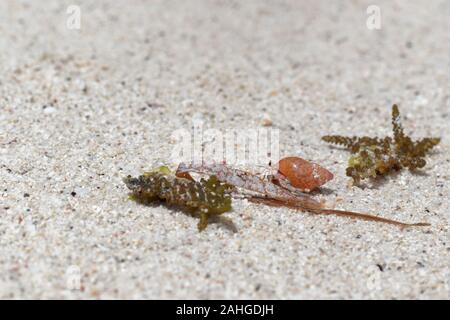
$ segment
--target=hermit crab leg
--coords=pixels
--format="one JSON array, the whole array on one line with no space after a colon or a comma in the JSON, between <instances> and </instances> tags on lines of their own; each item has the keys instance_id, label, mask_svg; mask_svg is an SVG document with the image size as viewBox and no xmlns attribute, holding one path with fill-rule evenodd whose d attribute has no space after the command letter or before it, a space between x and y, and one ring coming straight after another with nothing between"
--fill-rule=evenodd
<instances>
[{"instance_id":1,"label":"hermit crab leg","mask_svg":"<svg viewBox=\"0 0 450 320\"><path fill-rule=\"evenodd\" d=\"M282 188L287 190L293 194L298 195L296 194L301 194L307 192L309 192L309 190L302 190L291 185L288 179L283 175L279 173L274 174L268 177L271 182L277 185Z\"/></svg>"},{"instance_id":2,"label":"hermit crab leg","mask_svg":"<svg viewBox=\"0 0 450 320\"><path fill-rule=\"evenodd\" d=\"M288 203L293 204L306 210L323 208L323 204L315 200L310 196L304 193L298 191L295 194L257 176L242 170L231 168L221 164L203 165L180 163L176 175L181 176L189 172L194 172L204 174L209 174L217 176L218 180L234 186L262 194L267 197Z\"/></svg>"}]
</instances>

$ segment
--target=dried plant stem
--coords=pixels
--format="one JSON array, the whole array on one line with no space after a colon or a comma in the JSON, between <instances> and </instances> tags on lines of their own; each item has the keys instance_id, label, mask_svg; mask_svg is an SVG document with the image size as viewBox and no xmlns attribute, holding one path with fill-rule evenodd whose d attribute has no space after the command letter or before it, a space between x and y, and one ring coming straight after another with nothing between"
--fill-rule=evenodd
<instances>
[{"instance_id":1,"label":"dried plant stem","mask_svg":"<svg viewBox=\"0 0 450 320\"><path fill-rule=\"evenodd\" d=\"M287 207L293 209L309 212L317 214L342 216L362 220L383 223L394 225L401 227L401 228L419 226L430 226L430 223L406 223L373 215L362 213L347 211L343 210L327 209L308 208L297 203L286 202L274 199L257 196L254 196L246 198L250 201L256 203L260 203L271 206L282 207Z\"/></svg>"}]
</instances>

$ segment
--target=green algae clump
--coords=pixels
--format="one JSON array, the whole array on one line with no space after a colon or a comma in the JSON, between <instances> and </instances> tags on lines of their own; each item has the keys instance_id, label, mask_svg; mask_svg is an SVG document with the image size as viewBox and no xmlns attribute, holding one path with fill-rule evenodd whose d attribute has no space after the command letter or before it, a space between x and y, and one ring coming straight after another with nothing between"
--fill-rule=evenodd
<instances>
[{"instance_id":1,"label":"green algae clump","mask_svg":"<svg viewBox=\"0 0 450 320\"><path fill-rule=\"evenodd\" d=\"M230 186L219 181L216 176L211 176L206 180L194 181L189 179L177 177L171 173L169 167L163 166L143 174L136 178L129 176L124 178L124 182L131 191L130 198L140 203L147 204L159 200L164 201L170 205L175 205L184 207L193 213L199 214L200 220L198 227L199 231L203 230L207 227L209 218L214 215L218 215L232 210L230 193L229 195Z\"/></svg>"},{"instance_id":2,"label":"green algae clump","mask_svg":"<svg viewBox=\"0 0 450 320\"><path fill-rule=\"evenodd\" d=\"M340 145L348 149L353 155L349 160L346 172L347 176L351 177L357 185L362 180L369 178L375 178L386 175L393 171L397 171L406 168L411 171L422 168L426 165L425 157L430 150L440 142L440 138L432 138L428 137L415 141L405 134L400 121L400 113L397 105L394 104L392 108L392 115L393 137L375 138L365 136L361 137L348 137L337 135L331 135L323 136L322 140L333 144Z\"/></svg>"}]
</instances>

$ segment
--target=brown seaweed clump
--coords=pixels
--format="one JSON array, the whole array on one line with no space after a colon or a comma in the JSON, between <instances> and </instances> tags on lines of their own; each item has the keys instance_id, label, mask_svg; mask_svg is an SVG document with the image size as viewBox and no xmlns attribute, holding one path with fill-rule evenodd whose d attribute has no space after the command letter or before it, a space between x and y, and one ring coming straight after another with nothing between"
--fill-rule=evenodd
<instances>
[{"instance_id":1,"label":"brown seaweed clump","mask_svg":"<svg viewBox=\"0 0 450 320\"><path fill-rule=\"evenodd\" d=\"M431 138L429 137L414 141L404 133L400 120L400 115L398 106L394 103L392 110L393 137L377 138L373 138L365 136L361 137L347 137L336 135L331 135L323 136L321 140L346 147L353 155L349 160L346 172L347 176L351 177L356 184L367 178L375 178L386 175L391 172L400 170L406 168L412 171L418 169L422 168L426 165L425 156L430 150L440 142L440 138Z\"/></svg>"}]
</instances>

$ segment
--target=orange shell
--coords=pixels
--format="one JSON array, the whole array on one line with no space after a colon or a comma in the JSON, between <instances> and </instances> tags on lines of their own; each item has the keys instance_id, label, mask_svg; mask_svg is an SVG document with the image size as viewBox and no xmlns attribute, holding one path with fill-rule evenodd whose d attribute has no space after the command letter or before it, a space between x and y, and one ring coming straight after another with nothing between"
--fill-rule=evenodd
<instances>
[{"instance_id":1,"label":"orange shell","mask_svg":"<svg viewBox=\"0 0 450 320\"><path fill-rule=\"evenodd\" d=\"M278 164L279 166L278 171L288 179L292 186L298 188L302 190L308 190L310 191L319 187L329 181L333 179L333 175L331 172L317 164L310 162L298 157L287 157L280 160Z\"/></svg>"}]
</instances>

